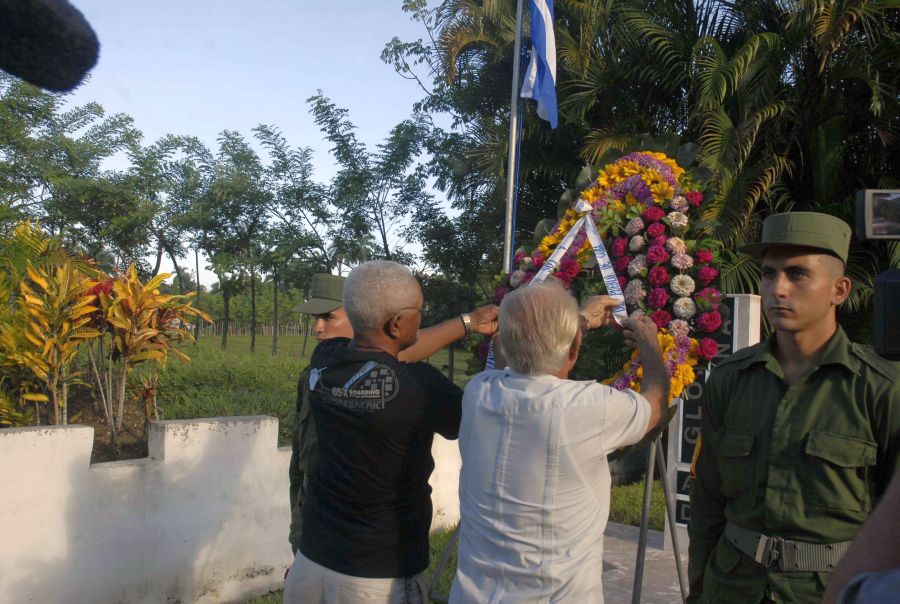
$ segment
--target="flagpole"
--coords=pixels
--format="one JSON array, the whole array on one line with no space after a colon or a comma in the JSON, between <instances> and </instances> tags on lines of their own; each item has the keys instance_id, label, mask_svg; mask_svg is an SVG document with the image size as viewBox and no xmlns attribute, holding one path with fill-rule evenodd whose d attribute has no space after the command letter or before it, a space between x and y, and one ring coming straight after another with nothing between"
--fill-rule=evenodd
<instances>
[{"instance_id":1,"label":"flagpole","mask_svg":"<svg viewBox=\"0 0 900 604\"><path fill-rule=\"evenodd\" d=\"M506 207L505 215L503 263L500 271L507 272L512 271L513 255L512 245L514 228L513 219L515 213L514 202L515 198L516 180L516 172L518 120L518 109L521 80L520 74L521 64L521 57L522 17L524 0L517 0L515 37L513 57L513 68L511 100L509 145L507 168Z\"/></svg>"}]
</instances>

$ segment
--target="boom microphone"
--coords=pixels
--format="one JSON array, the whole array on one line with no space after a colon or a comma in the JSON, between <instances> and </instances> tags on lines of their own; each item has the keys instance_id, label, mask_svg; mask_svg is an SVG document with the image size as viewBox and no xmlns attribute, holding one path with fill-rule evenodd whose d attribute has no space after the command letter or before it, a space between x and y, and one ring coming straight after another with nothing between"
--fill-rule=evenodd
<instances>
[{"instance_id":1,"label":"boom microphone","mask_svg":"<svg viewBox=\"0 0 900 604\"><path fill-rule=\"evenodd\" d=\"M32 84L48 90L62 92L70 90L76 86L96 63L99 49L99 44L96 35L82 14L65 0L0 0L0 68Z\"/></svg>"}]
</instances>

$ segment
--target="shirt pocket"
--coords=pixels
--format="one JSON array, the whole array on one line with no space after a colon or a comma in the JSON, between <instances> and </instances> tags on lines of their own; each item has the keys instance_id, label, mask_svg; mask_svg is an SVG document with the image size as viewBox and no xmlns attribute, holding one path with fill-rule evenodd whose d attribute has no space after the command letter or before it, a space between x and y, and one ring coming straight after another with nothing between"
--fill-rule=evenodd
<instances>
[{"instance_id":1,"label":"shirt pocket","mask_svg":"<svg viewBox=\"0 0 900 604\"><path fill-rule=\"evenodd\" d=\"M723 494L730 498L735 498L745 494L752 489L755 474L753 461L751 454L755 438L753 434L725 428L719 437L717 450L721 482Z\"/></svg>"},{"instance_id":2,"label":"shirt pocket","mask_svg":"<svg viewBox=\"0 0 900 604\"><path fill-rule=\"evenodd\" d=\"M811 431L805 446L805 462L808 467L799 472L804 489L803 496L811 505L831 509L861 512L868 511L871 507L871 495L869 487L869 468L875 465L877 458L877 444L869 440L845 435L820 431Z\"/></svg>"}]
</instances>

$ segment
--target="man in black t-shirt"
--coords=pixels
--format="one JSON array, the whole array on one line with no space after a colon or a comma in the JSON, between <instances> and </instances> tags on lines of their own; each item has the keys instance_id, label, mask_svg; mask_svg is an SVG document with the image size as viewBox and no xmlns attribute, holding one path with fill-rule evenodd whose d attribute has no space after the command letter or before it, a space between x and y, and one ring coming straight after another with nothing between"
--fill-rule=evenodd
<instances>
[{"instance_id":1,"label":"man in black t-shirt","mask_svg":"<svg viewBox=\"0 0 900 604\"><path fill-rule=\"evenodd\" d=\"M360 264L350 273L344 286L344 307L354 331L353 341L341 338L320 342L312 356L309 375L309 402L318 437L318 462L312 467L303 514L300 548L285 584L284 602L427 602L423 572L428 564L428 534L432 516L429 477L435 465L430 452L435 432L454 440L459 427L462 391L438 371L425 363L406 364L396 360L399 352L415 343L420 324L423 299L420 287L408 269L394 262L376 261Z\"/></svg>"}]
</instances>

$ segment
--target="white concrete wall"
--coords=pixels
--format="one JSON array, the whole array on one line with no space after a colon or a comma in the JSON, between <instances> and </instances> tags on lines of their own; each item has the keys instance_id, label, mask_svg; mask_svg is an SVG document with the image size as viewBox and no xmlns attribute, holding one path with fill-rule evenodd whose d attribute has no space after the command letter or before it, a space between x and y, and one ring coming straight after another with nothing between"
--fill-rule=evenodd
<instances>
[{"instance_id":1,"label":"white concrete wall","mask_svg":"<svg viewBox=\"0 0 900 604\"><path fill-rule=\"evenodd\" d=\"M0 429L0 602L72 603L157 602L236 602L281 587L283 574L293 558L287 540L289 522L288 481L289 448L277 448L277 420L267 417L236 417L205 420L169 421L151 424L148 459L89 464L94 429L82 426ZM437 438L434 449L437 467L432 479L436 525L458 522L457 486L460 463L456 443Z\"/></svg>"}]
</instances>

